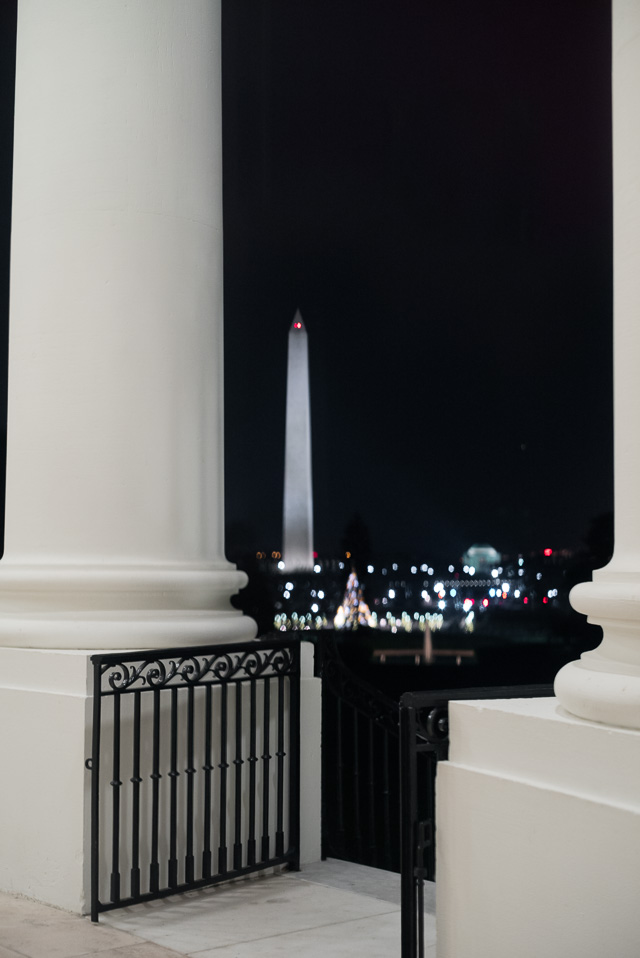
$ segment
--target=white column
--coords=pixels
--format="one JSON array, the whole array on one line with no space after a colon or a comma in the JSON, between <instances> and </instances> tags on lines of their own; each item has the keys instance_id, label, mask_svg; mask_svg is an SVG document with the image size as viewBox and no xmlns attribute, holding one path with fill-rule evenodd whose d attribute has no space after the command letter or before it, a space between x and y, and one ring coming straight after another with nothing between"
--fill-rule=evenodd
<instances>
[{"instance_id":1,"label":"white column","mask_svg":"<svg viewBox=\"0 0 640 958\"><path fill-rule=\"evenodd\" d=\"M255 634L254 623L231 608L229 599L246 580L223 556L223 410L220 0L19 0L11 285L6 527L5 554L0 566L0 645L37 648L135 648L245 639Z\"/></svg>"},{"instance_id":2,"label":"white column","mask_svg":"<svg viewBox=\"0 0 640 958\"><path fill-rule=\"evenodd\" d=\"M615 527L615 554L607 567L594 573L593 582L578 585L571 593L572 606L603 627L604 637L600 647L563 668L556 677L555 692L563 707L582 718L640 730L640 376L640 136L640 0L613 0L614 295ZM595 456L599 437L593 437Z\"/></svg>"}]
</instances>

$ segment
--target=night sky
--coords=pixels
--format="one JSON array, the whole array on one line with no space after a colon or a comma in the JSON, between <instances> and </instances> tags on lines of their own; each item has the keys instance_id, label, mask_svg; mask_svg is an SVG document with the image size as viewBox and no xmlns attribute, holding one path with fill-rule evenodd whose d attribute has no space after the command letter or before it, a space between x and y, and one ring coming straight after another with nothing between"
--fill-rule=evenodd
<instances>
[{"instance_id":1,"label":"night sky","mask_svg":"<svg viewBox=\"0 0 640 958\"><path fill-rule=\"evenodd\" d=\"M316 548L322 555L337 554L346 522L359 513L378 553L456 559L471 542L487 541L503 552L580 546L592 518L612 509L612 294L610 6L601 0L544 0L528 4L502 0L223 0L227 554L281 547L287 333L299 306L309 333L311 372ZM7 314L14 2L2 1L0 15L0 323Z\"/></svg>"},{"instance_id":2,"label":"night sky","mask_svg":"<svg viewBox=\"0 0 640 958\"><path fill-rule=\"evenodd\" d=\"M345 525L354 514L362 516L377 552L457 558L471 542L488 541L503 552L580 546L592 518L612 508L611 320L612 296L610 5L599 0L563 0L530 4L470 0L334 0L230 0L223 4L227 533L228 552L280 548L287 333L297 306L302 310L310 344L316 549L322 554L336 554Z\"/></svg>"}]
</instances>

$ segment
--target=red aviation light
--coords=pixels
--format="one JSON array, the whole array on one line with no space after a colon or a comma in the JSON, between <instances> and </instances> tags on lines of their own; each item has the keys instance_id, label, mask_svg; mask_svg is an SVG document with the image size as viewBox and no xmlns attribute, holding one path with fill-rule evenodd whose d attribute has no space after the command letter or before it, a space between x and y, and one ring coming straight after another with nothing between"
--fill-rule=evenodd
<instances>
[{"instance_id":1,"label":"red aviation light","mask_svg":"<svg viewBox=\"0 0 640 958\"><path fill-rule=\"evenodd\" d=\"M300 322L297 322L293 324L295 329L300 329L302 328L302 324Z\"/></svg>"},{"instance_id":2,"label":"red aviation light","mask_svg":"<svg viewBox=\"0 0 640 958\"><path fill-rule=\"evenodd\" d=\"M543 551L544 556L548 557L552 555L553 551L551 548L545 548Z\"/></svg>"}]
</instances>

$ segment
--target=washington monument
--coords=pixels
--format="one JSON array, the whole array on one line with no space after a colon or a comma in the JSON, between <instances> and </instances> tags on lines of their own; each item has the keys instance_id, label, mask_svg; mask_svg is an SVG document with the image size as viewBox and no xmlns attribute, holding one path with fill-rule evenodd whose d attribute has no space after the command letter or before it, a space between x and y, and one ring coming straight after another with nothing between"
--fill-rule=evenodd
<instances>
[{"instance_id":1,"label":"washington monument","mask_svg":"<svg viewBox=\"0 0 640 958\"><path fill-rule=\"evenodd\" d=\"M309 570L313 568L313 516L310 406L308 361L308 337L299 309L295 315L288 337L288 355L285 454L284 502L283 513L283 560L288 571Z\"/></svg>"}]
</instances>

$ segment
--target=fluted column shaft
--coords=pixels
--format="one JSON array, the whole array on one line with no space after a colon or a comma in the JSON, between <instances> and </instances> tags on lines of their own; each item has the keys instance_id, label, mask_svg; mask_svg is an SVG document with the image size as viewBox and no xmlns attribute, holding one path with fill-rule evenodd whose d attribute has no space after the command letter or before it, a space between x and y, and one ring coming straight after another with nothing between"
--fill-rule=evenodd
<instances>
[{"instance_id":1,"label":"fluted column shaft","mask_svg":"<svg viewBox=\"0 0 640 958\"><path fill-rule=\"evenodd\" d=\"M246 580L223 556L223 411L220 0L20 0L18 18L10 321L7 478L5 555L0 566L0 645L69 648L158 646L249 637L255 626L230 608L229 598Z\"/></svg>"},{"instance_id":2,"label":"fluted column shaft","mask_svg":"<svg viewBox=\"0 0 640 958\"><path fill-rule=\"evenodd\" d=\"M615 552L609 566L595 572L592 581L575 587L571 595L572 606L603 627L604 637L600 646L562 669L556 679L556 695L566 709L582 718L640 729L640 376L640 148L640 0L613 0L613 175L614 197L614 292ZM597 451L598 436L594 436L594 455Z\"/></svg>"}]
</instances>

